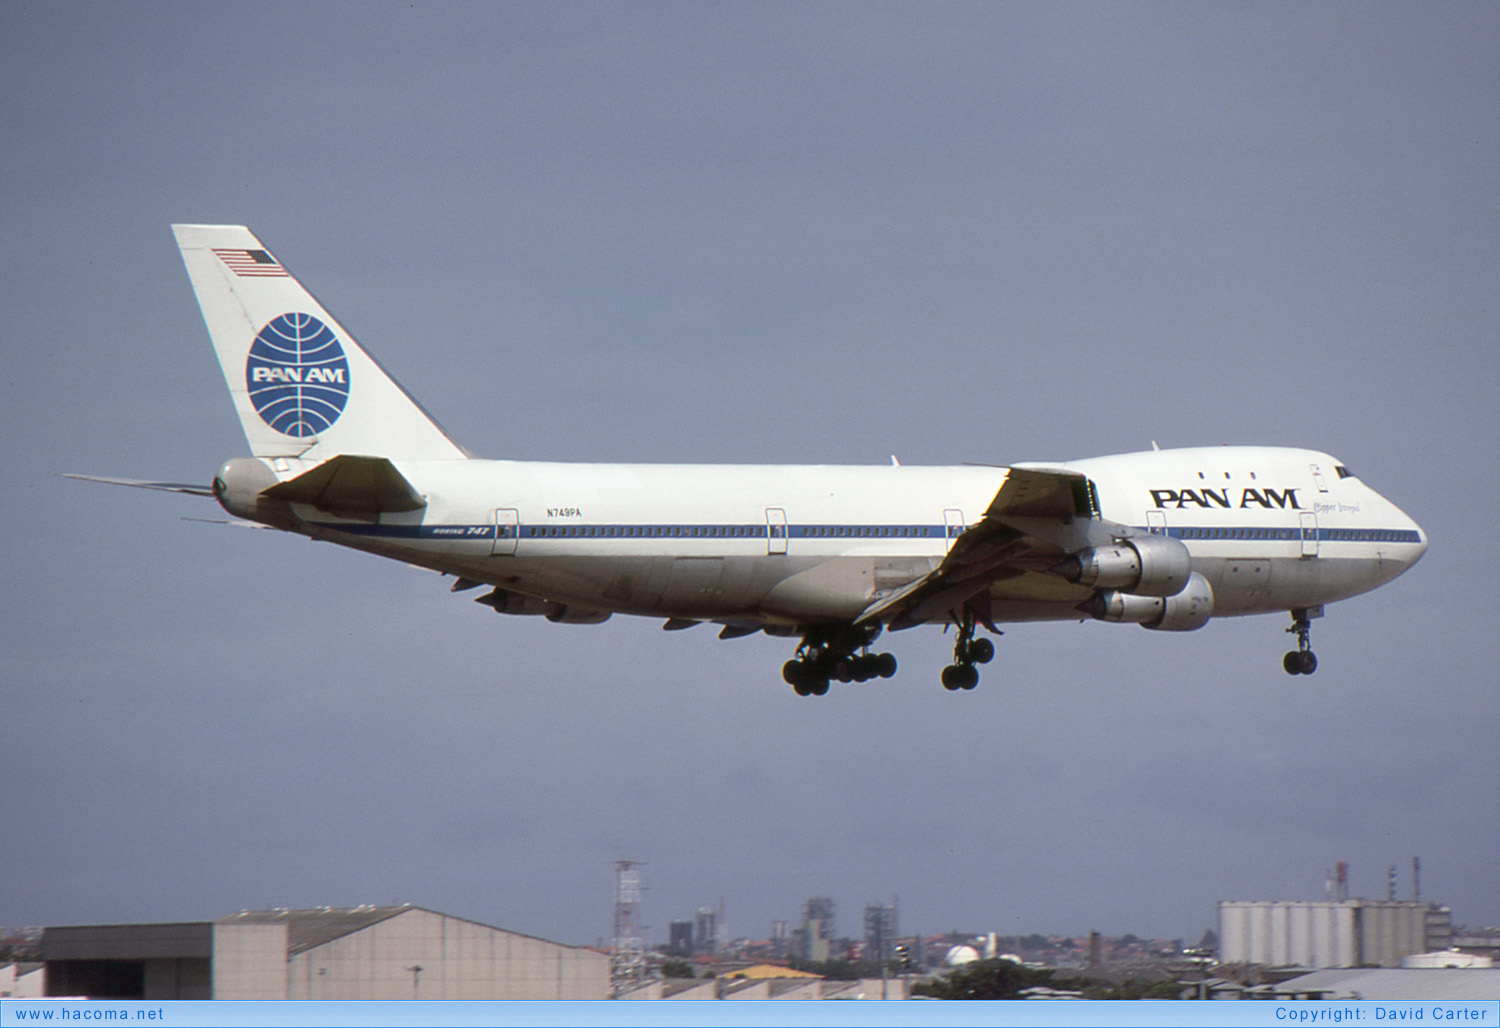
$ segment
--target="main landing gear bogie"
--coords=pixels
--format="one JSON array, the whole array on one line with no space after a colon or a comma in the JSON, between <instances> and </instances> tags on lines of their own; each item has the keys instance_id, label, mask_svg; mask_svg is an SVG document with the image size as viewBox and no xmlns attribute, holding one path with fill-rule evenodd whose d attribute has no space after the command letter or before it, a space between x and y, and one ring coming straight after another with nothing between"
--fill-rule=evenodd
<instances>
[{"instance_id":1,"label":"main landing gear bogie","mask_svg":"<svg viewBox=\"0 0 1500 1028\"><path fill-rule=\"evenodd\" d=\"M975 688L980 680L977 665L990 662L995 654L994 644L987 638L974 638L975 622L967 617L959 626L959 635L955 645L953 664L943 668L941 679L944 688L950 691L967 691Z\"/></svg>"},{"instance_id":2,"label":"main landing gear bogie","mask_svg":"<svg viewBox=\"0 0 1500 1028\"><path fill-rule=\"evenodd\" d=\"M1315 672L1318 666L1317 658L1311 649L1310 638L1310 618L1321 616L1321 607L1310 610L1300 609L1290 611L1294 622L1286 631L1297 636L1298 649L1285 653L1283 660L1284 671L1292 675L1309 675Z\"/></svg>"},{"instance_id":3,"label":"main landing gear bogie","mask_svg":"<svg viewBox=\"0 0 1500 1028\"><path fill-rule=\"evenodd\" d=\"M849 629L808 633L799 647L796 656L783 665L783 678L801 696L827 694L832 679L842 682L863 682L878 678L892 678L897 670L897 660L891 653L871 653L868 648L881 630L875 629Z\"/></svg>"}]
</instances>

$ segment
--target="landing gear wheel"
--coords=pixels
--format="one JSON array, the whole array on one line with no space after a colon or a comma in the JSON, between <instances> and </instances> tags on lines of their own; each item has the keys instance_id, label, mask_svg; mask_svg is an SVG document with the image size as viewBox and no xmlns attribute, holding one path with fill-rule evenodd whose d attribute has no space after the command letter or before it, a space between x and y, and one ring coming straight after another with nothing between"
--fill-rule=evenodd
<instances>
[{"instance_id":1,"label":"landing gear wheel","mask_svg":"<svg viewBox=\"0 0 1500 1028\"><path fill-rule=\"evenodd\" d=\"M977 686L979 679L979 672L973 665L965 663L950 665L944 668L941 673L941 681L945 688L951 691L972 690Z\"/></svg>"},{"instance_id":2,"label":"landing gear wheel","mask_svg":"<svg viewBox=\"0 0 1500 1028\"><path fill-rule=\"evenodd\" d=\"M960 618L956 619L958 633L954 649L954 663L942 670L941 677L944 687L950 691L971 690L977 686L980 674L974 665L988 663L995 656L995 647L989 639L975 639L976 621L972 613L965 609ZM996 631L991 624L991 630Z\"/></svg>"},{"instance_id":3,"label":"landing gear wheel","mask_svg":"<svg viewBox=\"0 0 1500 1028\"><path fill-rule=\"evenodd\" d=\"M1318 662L1310 646L1310 618L1322 616L1322 607L1292 610L1293 625L1286 632L1296 635L1298 646L1297 650L1286 653L1283 660L1283 666L1287 673L1309 675L1316 671Z\"/></svg>"},{"instance_id":4,"label":"landing gear wheel","mask_svg":"<svg viewBox=\"0 0 1500 1028\"><path fill-rule=\"evenodd\" d=\"M881 678L888 679L894 676L897 670L897 661L893 654L887 653L881 653L874 657L876 675Z\"/></svg>"},{"instance_id":5,"label":"landing gear wheel","mask_svg":"<svg viewBox=\"0 0 1500 1028\"><path fill-rule=\"evenodd\" d=\"M799 696L824 695L828 690L829 684L828 675L812 659L800 658L785 662L783 669L783 677Z\"/></svg>"},{"instance_id":6,"label":"landing gear wheel","mask_svg":"<svg viewBox=\"0 0 1500 1028\"><path fill-rule=\"evenodd\" d=\"M994 644L988 639L980 638L970 642L966 648L965 662L973 664L987 664L993 659L995 652Z\"/></svg>"}]
</instances>

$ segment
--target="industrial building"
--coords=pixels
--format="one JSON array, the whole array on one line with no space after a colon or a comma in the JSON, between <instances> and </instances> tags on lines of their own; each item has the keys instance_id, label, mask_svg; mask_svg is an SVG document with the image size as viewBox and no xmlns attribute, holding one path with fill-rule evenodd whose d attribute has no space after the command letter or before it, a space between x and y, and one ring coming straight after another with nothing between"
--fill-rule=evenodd
<instances>
[{"instance_id":1,"label":"industrial building","mask_svg":"<svg viewBox=\"0 0 1500 1028\"><path fill-rule=\"evenodd\" d=\"M210 922L50 927L43 931L41 946L48 996L160 1000L391 1000L395 999L558 1000L604 999L610 995L608 955L594 950L564 945L408 905L247 911Z\"/></svg>"},{"instance_id":2,"label":"industrial building","mask_svg":"<svg viewBox=\"0 0 1500 1028\"><path fill-rule=\"evenodd\" d=\"M1284 901L1223 901L1218 904L1219 959L1223 963L1244 963L1315 968L1399 967L1404 956L1448 948L1451 931L1451 914L1447 909L1413 901L1347 899L1312 902Z\"/></svg>"},{"instance_id":3,"label":"industrial building","mask_svg":"<svg viewBox=\"0 0 1500 1028\"><path fill-rule=\"evenodd\" d=\"M831 943L834 937L835 903L831 897L812 897L805 903L802 927L793 931L793 947L795 954L805 960L824 962L831 958Z\"/></svg>"},{"instance_id":4,"label":"industrial building","mask_svg":"<svg viewBox=\"0 0 1500 1028\"><path fill-rule=\"evenodd\" d=\"M1383 1001L1391 1000L1420 1001L1434 1000L1483 1002L1500 1000L1500 969L1489 968L1326 969L1286 981L1278 988L1287 993L1333 1001L1354 1000Z\"/></svg>"},{"instance_id":5,"label":"industrial building","mask_svg":"<svg viewBox=\"0 0 1500 1028\"><path fill-rule=\"evenodd\" d=\"M819 975L775 965L762 964L736 969L714 978L674 979L659 979L647 982L638 988L622 994L619 998L627 1000L893 1000L907 998L907 983L904 978L840 980L827 979Z\"/></svg>"},{"instance_id":6,"label":"industrial building","mask_svg":"<svg viewBox=\"0 0 1500 1028\"><path fill-rule=\"evenodd\" d=\"M44 996L44 969L42 964L34 962L14 962L0 965L0 998L39 998Z\"/></svg>"},{"instance_id":7,"label":"industrial building","mask_svg":"<svg viewBox=\"0 0 1500 1028\"><path fill-rule=\"evenodd\" d=\"M870 904L865 907L864 916L865 940L865 960L882 964L892 959L898 935L898 920L897 903L894 899L890 905L878 904Z\"/></svg>"}]
</instances>

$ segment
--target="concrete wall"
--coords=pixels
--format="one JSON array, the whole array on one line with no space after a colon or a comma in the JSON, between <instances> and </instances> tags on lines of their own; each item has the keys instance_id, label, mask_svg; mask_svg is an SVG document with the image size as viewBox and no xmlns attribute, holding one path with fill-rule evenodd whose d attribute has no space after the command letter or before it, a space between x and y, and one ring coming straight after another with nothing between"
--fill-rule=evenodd
<instances>
[{"instance_id":1,"label":"concrete wall","mask_svg":"<svg viewBox=\"0 0 1500 1028\"><path fill-rule=\"evenodd\" d=\"M284 923L254 923L232 924L217 923L213 931L212 998L222 1000L283 1000L288 998L288 926Z\"/></svg>"},{"instance_id":2,"label":"concrete wall","mask_svg":"<svg viewBox=\"0 0 1500 1028\"><path fill-rule=\"evenodd\" d=\"M606 999L609 995L608 957L600 952L566 946L415 908L292 957L286 964L286 999L388 1000L393 999L500 1000Z\"/></svg>"},{"instance_id":3,"label":"concrete wall","mask_svg":"<svg viewBox=\"0 0 1500 1028\"><path fill-rule=\"evenodd\" d=\"M43 965L37 963L15 964L0 965L0 998L42 998L45 994L45 973Z\"/></svg>"}]
</instances>

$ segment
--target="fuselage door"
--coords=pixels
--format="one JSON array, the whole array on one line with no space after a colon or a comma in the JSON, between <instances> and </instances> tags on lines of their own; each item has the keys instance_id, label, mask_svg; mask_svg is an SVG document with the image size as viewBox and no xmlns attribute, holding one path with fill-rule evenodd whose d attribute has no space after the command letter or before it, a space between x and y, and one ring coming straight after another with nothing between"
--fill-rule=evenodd
<instances>
[{"instance_id":1,"label":"fuselage door","mask_svg":"<svg viewBox=\"0 0 1500 1028\"><path fill-rule=\"evenodd\" d=\"M965 528L964 516L962 510L956 509L945 509L944 513L945 531L945 551L950 550L957 539L963 532Z\"/></svg>"},{"instance_id":2,"label":"fuselage door","mask_svg":"<svg viewBox=\"0 0 1500 1028\"><path fill-rule=\"evenodd\" d=\"M510 556L516 553L520 530L518 509L513 508L495 509L492 555Z\"/></svg>"},{"instance_id":3,"label":"fuselage door","mask_svg":"<svg viewBox=\"0 0 1500 1028\"><path fill-rule=\"evenodd\" d=\"M1318 556L1318 528L1316 512L1304 511L1300 513L1301 529L1300 533L1301 547L1301 557L1310 558Z\"/></svg>"},{"instance_id":4,"label":"fuselage door","mask_svg":"<svg viewBox=\"0 0 1500 1028\"><path fill-rule=\"evenodd\" d=\"M788 529L785 511L781 508L766 508L768 555L782 555L787 554Z\"/></svg>"},{"instance_id":5,"label":"fuselage door","mask_svg":"<svg viewBox=\"0 0 1500 1028\"><path fill-rule=\"evenodd\" d=\"M1150 510L1146 512L1147 529L1149 533L1164 536L1168 534L1165 510Z\"/></svg>"}]
</instances>

